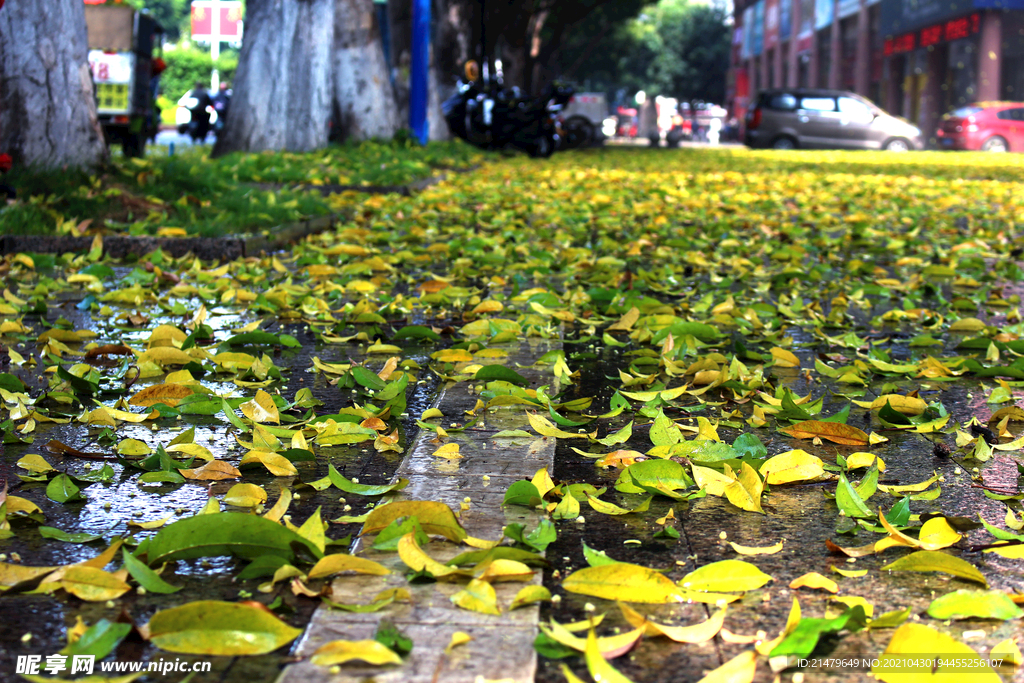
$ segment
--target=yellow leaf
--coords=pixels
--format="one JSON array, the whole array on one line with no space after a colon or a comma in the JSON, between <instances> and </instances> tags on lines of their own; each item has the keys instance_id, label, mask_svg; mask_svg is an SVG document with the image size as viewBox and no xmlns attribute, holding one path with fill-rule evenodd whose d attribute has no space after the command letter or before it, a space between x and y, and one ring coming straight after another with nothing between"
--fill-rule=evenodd
<instances>
[{"instance_id":1,"label":"yellow leaf","mask_svg":"<svg viewBox=\"0 0 1024 683\"><path fill-rule=\"evenodd\" d=\"M456 460L465 457L460 454L460 445L457 443L449 443L441 446L433 452L433 456L443 458L449 460Z\"/></svg>"},{"instance_id":2,"label":"yellow leaf","mask_svg":"<svg viewBox=\"0 0 1024 683\"><path fill-rule=\"evenodd\" d=\"M450 655L453 650L457 647L467 643L473 640L472 636L462 631L455 631L452 635L448 645L446 646L444 651L446 655Z\"/></svg>"},{"instance_id":3,"label":"yellow leaf","mask_svg":"<svg viewBox=\"0 0 1024 683\"><path fill-rule=\"evenodd\" d=\"M374 640L349 641L345 640L336 640L325 644L316 650L310 660L315 665L327 667L335 666L349 661L358 660L377 666L388 664L402 665L402 659L397 653L378 641Z\"/></svg>"},{"instance_id":4,"label":"yellow leaf","mask_svg":"<svg viewBox=\"0 0 1024 683\"><path fill-rule=\"evenodd\" d=\"M760 468L760 474L764 477L767 484L774 485L813 480L824 474L823 464L820 458L812 455L801 449L795 449L774 456L763 463Z\"/></svg>"},{"instance_id":5,"label":"yellow leaf","mask_svg":"<svg viewBox=\"0 0 1024 683\"><path fill-rule=\"evenodd\" d=\"M579 569L563 580L563 588L569 592L612 600L619 600L628 595L630 602L663 604L683 602L683 595L677 586L663 574L652 569L629 563L615 563Z\"/></svg>"},{"instance_id":6,"label":"yellow leaf","mask_svg":"<svg viewBox=\"0 0 1024 683\"><path fill-rule=\"evenodd\" d=\"M706 673L697 683L752 683L756 670L756 653L753 649L741 653L719 667Z\"/></svg>"},{"instance_id":7,"label":"yellow leaf","mask_svg":"<svg viewBox=\"0 0 1024 683\"><path fill-rule=\"evenodd\" d=\"M640 312L638 308L634 306L628 311L616 322L606 328L606 331L627 331L631 330L640 317Z\"/></svg>"},{"instance_id":8,"label":"yellow leaf","mask_svg":"<svg viewBox=\"0 0 1024 683\"><path fill-rule=\"evenodd\" d=\"M885 394L880 396L871 402L866 402L854 401L855 404L873 411L881 410L888 402L893 409L906 415L913 416L919 415L923 413L927 406L926 402L919 398L912 396L907 396L895 394Z\"/></svg>"},{"instance_id":9,"label":"yellow leaf","mask_svg":"<svg viewBox=\"0 0 1024 683\"><path fill-rule=\"evenodd\" d=\"M774 347L769 351L775 360L775 366L782 368L800 368L800 363L798 357L790 351L778 347Z\"/></svg>"},{"instance_id":10,"label":"yellow leaf","mask_svg":"<svg viewBox=\"0 0 1024 683\"><path fill-rule=\"evenodd\" d=\"M362 574L377 575L386 575L392 573L386 567L374 561L347 554L338 553L325 556L317 562L309 572L308 578L312 580L334 575L349 571Z\"/></svg>"},{"instance_id":11,"label":"yellow leaf","mask_svg":"<svg viewBox=\"0 0 1024 683\"><path fill-rule=\"evenodd\" d=\"M259 463L266 467L269 472L275 476L294 476L298 474L295 465L282 455L265 450L255 449L246 453L240 461L240 465L246 465L254 463Z\"/></svg>"},{"instance_id":12,"label":"yellow leaf","mask_svg":"<svg viewBox=\"0 0 1024 683\"><path fill-rule=\"evenodd\" d=\"M127 526L146 530L156 529L163 526L172 519L174 515L169 515L163 518L146 522L139 522L129 521Z\"/></svg>"},{"instance_id":13,"label":"yellow leaf","mask_svg":"<svg viewBox=\"0 0 1024 683\"><path fill-rule=\"evenodd\" d=\"M870 467L873 463L877 462L879 471L884 472L886 468L885 462L873 454L868 452L856 452L847 457L847 471L861 468Z\"/></svg>"},{"instance_id":14,"label":"yellow leaf","mask_svg":"<svg viewBox=\"0 0 1024 683\"><path fill-rule=\"evenodd\" d=\"M763 513L760 500L763 490L763 482L756 472L747 462L743 462L737 479L725 487L725 497L735 506L748 511Z\"/></svg>"},{"instance_id":15,"label":"yellow leaf","mask_svg":"<svg viewBox=\"0 0 1024 683\"><path fill-rule=\"evenodd\" d=\"M803 575L794 580L789 584L789 588L794 589L805 587L825 590L834 593L838 593L838 584L817 572L811 572Z\"/></svg>"},{"instance_id":16,"label":"yellow leaf","mask_svg":"<svg viewBox=\"0 0 1024 683\"><path fill-rule=\"evenodd\" d=\"M720 610L703 622L687 626L672 626L660 624L651 621L624 603L619 601L618 605L626 621L635 628L644 627L644 635L649 637L664 636L676 642L694 644L702 643L712 639L721 631L726 613L725 609Z\"/></svg>"},{"instance_id":17,"label":"yellow leaf","mask_svg":"<svg viewBox=\"0 0 1024 683\"><path fill-rule=\"evenodd\" d=\"M560 438L587 438L587 434L573 433L566 432L559 429L552 423L541 415L530 412L527 412L528 421L533 429L542 436Z\"/></svg>"},{"instance_id":18,"label":"yellow leaf","mask_svg":"<svg viewBox=\"0 0 1024 683\"><path fill-rule=\"evenodd\" d=\"M254 484L241 483L233 485L224 496L223 501L226 504L238 507L253 508L264 503L267 499L267 493L263 488Z\"/></svg>"},{"instance_id":19,"label":"yellow leaf","mask_svg":"<svg viewBox=\"0 0 1024 683\"><path fill-rule=\"evenodd\" d=\"M95 602L115 599L132 589L127 583L113 575L101 569L82 565L74 565L66 568L60 581L61 587L82 600Z\"/></svg>"},{"instance_id":20,"label":"yellow leaf","mask_svg":"<svg viewBox=\"0 0 1024 683\"><path fill-rule=\"evenodd\" d=\"M269 423L280 424L280 417L278 409L270 395L261 389L257 391L255 398L239 405L240 409L245 416L254 422L259 423Z\"/></svg>"},{"instance_id":21,"label":"yellow leaf","mask_svg":"<svg viewBox=\"0 0 1024 683\"><path fill-rule=\"evenodd\" d=\"M450 598L451 602L461 608L486 614L500 615L501 611L497 604L497 598L495 590L491 584L479 579L472 579L464 589L458 592Z\"/></svg>"},{"instance_id":22,"label":"yellow leaf","mask_svg":"<svg viewBox=\"0 0 1024 683\"><path fill-rule=\"evenodd\" d=\"M478 575L478 579L492 583L506 581L525 581L532 577L534 573L528 566L518 561L506 559L496 559L488 564L482 573Z\"/></svg>"},{"instance_id":23,"label":"yellow leaf","mask_svg":"<svg viewBox=\"0 0 1024 683\"><path fill-rule=\"evenodd\" d=\"M547 588L541 585L528 585L519 590L513 600L509 607L509 612L520 607L542 601L551 601L551 593Z\"/></svg>"},{"instance_id":24,"label":"yellow leaf","mask_svg":"<svg viewBox=\"0 0 1024 683\"><path fill-rule=\"evenodd\" d=\"M738 554L747 555L775 554L779 552L783 549L783 541L779 541L777 544L765 547L758 547L744 546L730 541L729 544Z\"/></svg>"},{"instance_id":25,"label":"yellow leaf","mask_svg":"<svg viewBox=\"0 0 1024 683\"><path fill-rule=\"evenodd\" d=\"M140 365L147 362L152 362L162 366L169 365L186 365L195 359L187 353L176 348L165 346L160 346L151 348L140 355L136 361Z\"/></svg>"},{"instance_id":26,"label":"yellow leaf","mask_svg":"<svg viewBox=\"0 0 1024 683\"><path fill-rule=\"evenodd\" d=\"M39 454L27 454L16 462L18 466L34 474L40 474L51 471L55 471L53 467Z\"/></svg>"},{"instance_id":27,"label":"yellow leaf","mask_svg":"<svg viewBox=\"0 0 1024 683\"><path fill-rule=\"evenodd\" d=\"M546 493L556 487L548 472L547 467L544 467L537 471L533 477L532 482L537 488L542 498Z\"/></svg>"},{"instance_id":28,"label":"yellow leaf","mask_svg":"<svg viewBox=\"0 0 1024 683\"><path fill-rule=\"evenodd\" d=\"M439 580L448 580L465 576L465 572L438 562L425 553L416 541L414 532L406 535L399 540L397 549L400 559L414 571L427 571Z\"/></svg>"},{"instance_id":29,"label":"yellow leaf","mask_svg":"<svg viewBox=\"0 0 1024 683\"><path fill-rule=\"evenodd\" d=\"M922 624L907 622L897 629L885 650L872 667L872 674L885 683L906 683L948 679L968 681L972 683L1000 683L1001 679L974 650L950 636ZM921 653L941 654L943 659L952 660L959 663L970 659L969 673L964 673L964 666L933 668L931 659L920 657ZM913 666L914 661L920 661L921 666Z\"/></svg>"},{"instance_id":30,"label":"yellow leaf","mask_svg":"<svg viewBox=\"0 0 1024 683\"><path fill-rule=\"evenodd\" d=\"M839 574L844 577L853 578L863 577L868 573L868 569L854 570L849 570L840 568L836 566L832 565L831 568L832 571Z\"/></svg>"},{"instance_id":31,"label":"yellow leaf","mask_svg":"<svg viewBox=\"0 0 1024 683\"><path fill-rule=\"evenodd\" d=\"M214 460L214 456L207 448L199 444L190 443L171 444L164 449L168 452L174 452L181 453L208 461Z\"/></svg>"},{"instance_id":32,"label":"yellow leaf","mask_svg":"<svg viewBox=\"0 0 1024 683\"><path fill-rule=\"evenodd\" d=\"M721 497L725 495L726 488L735 481L734 477L728 476L731 472L727 465L726 475L714 469L696 465L691 466L694 480L698 488L706 490L707 494Z\"/></svg>"}]
</instances>

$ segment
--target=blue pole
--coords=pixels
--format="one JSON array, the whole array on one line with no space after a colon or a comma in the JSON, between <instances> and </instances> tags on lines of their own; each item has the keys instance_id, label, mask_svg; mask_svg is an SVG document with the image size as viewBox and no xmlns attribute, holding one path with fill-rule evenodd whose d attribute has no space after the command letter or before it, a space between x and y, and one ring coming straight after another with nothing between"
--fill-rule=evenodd
<instances>
[{"instance_id":1,"label":"blue pole","mask_svg":"<svg viewBox=\"0 0 1024 683\"><path fill-rule=\"evenodd\" d=\"M410 99L410 127L414 136L423 146L428 142L429 130L427 116L429 55L431 14L430 0L413 0Z\"/></svg>"}]
</instances>

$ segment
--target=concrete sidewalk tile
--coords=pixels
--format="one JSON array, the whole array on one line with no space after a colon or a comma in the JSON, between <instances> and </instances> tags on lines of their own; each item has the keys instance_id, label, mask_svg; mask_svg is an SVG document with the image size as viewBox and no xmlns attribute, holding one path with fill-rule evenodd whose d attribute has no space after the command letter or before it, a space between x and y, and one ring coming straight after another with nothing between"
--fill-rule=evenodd
<instances>
[{"instance_id":1,"label":"concrete sidewalk tile","mask_svg":"<svg viewBox=\"0 0 1024 683\"><path fill-rule=\"evenodd\" d=\"M395 624L415 645L402 667L371 667L355 662L340 665L334 674L327 668L314 665L307 660L288 668L290 680L317 683L329 681L333 683L365 683L371 680L375 683L477 683L481 680L506 683L528 683L533 681L535 670L535 656L533 652L534 626L520 627L506 625L468 624ZM336 624L324 625L317 638L309 641L310 653L323 644L335 639L357 640L372 637L374 625L368 624L353 628L337 628ZM456 648L447 656L444 651L456 631L468 634L473 640Z\"/></svg>"},{"instance_id":2,"label":"concrete sidewalk tile","mask_svg":"<svg viewBox=\"0 0 1024 683\"><path fill-rule=\"evenodd\" d=\"M539 567L527 581L493 583L501 616L483 614L456 607L450 598L464 588L466 581L409 584L405 577L409 570L396 553L372 551L372 535L357 539L352 552L385 565L393 573L386 576L355 575L336 578L332 584L332 600L342 604L369 604L379 592L391 588L407 588L413 599L408 603L396 602L375 613L355 613L324 607L318 608L294 650L303 660L284 669L277 683L363 682L388 683L477 683L482 680L522 683L533 681L537 663L533 643L540 609L534 604L511 612L506 610L520 589L543 582ZM544 438L492 440L489 435L503 430L530 429L526 414L517 405L517 410L500 409L480 416L469 432L453 432L448 439L438 440L434 433L423 430L416 436L395 476L409 479L409 485L390 500L429 500L443 502L456 512L469 535L488 540L499 539L506 524L520 523L531 529L541 520L540 512L521 506L502 506L506 489L517 480L532 478L539 468L552 468L556 440ZM307 659L318 647L333 640L371 639L382 617L391 620L415 645L402 667L371 667L355 661L331 669L314 665ZM535 369L529 364L555 346L549 342L525 343L511 352L502 363L514 368L535 385L556 383L547 368ZM461 416L478 401L467 382L445 387L433 404L447 416ZM422 548L433 559L443 563L473 548L435 539ZM461 458L452 462L432 455L442 443L460 443ZM474 639L446 656L444 650L456 630L469 633Z\"/></svg>"}]
</instances>

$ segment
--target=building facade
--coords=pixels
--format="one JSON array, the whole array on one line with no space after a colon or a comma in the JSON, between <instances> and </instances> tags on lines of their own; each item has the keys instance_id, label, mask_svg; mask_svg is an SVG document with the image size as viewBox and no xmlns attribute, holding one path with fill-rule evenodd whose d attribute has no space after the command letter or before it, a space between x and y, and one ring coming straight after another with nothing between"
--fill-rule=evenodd
<instances>
[{"instance_id":1,"label":"building facade","mask_svg":"<svg viewBox=\"0 0 1024 683\"><path fill-rule=\"evenodd\" d=\"M890 113L900 115L917 124L930 140L943 114L967 103L994 100L1024 101L1024 0L735 0L732 60L727 94L734 114L741 120L752 97L761 89L776 87L816 87L849 90L869 98Z\"/></svg>"}]
</instances>

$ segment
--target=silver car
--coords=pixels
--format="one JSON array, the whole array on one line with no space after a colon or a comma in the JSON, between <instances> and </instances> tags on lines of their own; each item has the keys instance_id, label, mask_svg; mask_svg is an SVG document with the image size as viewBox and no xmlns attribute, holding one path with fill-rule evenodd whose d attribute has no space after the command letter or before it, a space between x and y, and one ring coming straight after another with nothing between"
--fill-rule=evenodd
<instances>
[{"instance_id":1,"label":"silver car","mask_svg":"<svg viewBox=\"0 0 1024 683\"><path fill-rule=\"evenodd\" d=\"M750 147L783 149L814 148L865 149L897 151L922 150L925 144L920 129L902 118L891 116L866 99L856 94L842 91L809 89L773 89L760 92L746 117L745 144Z\"/></svg>"}]
</instances>

